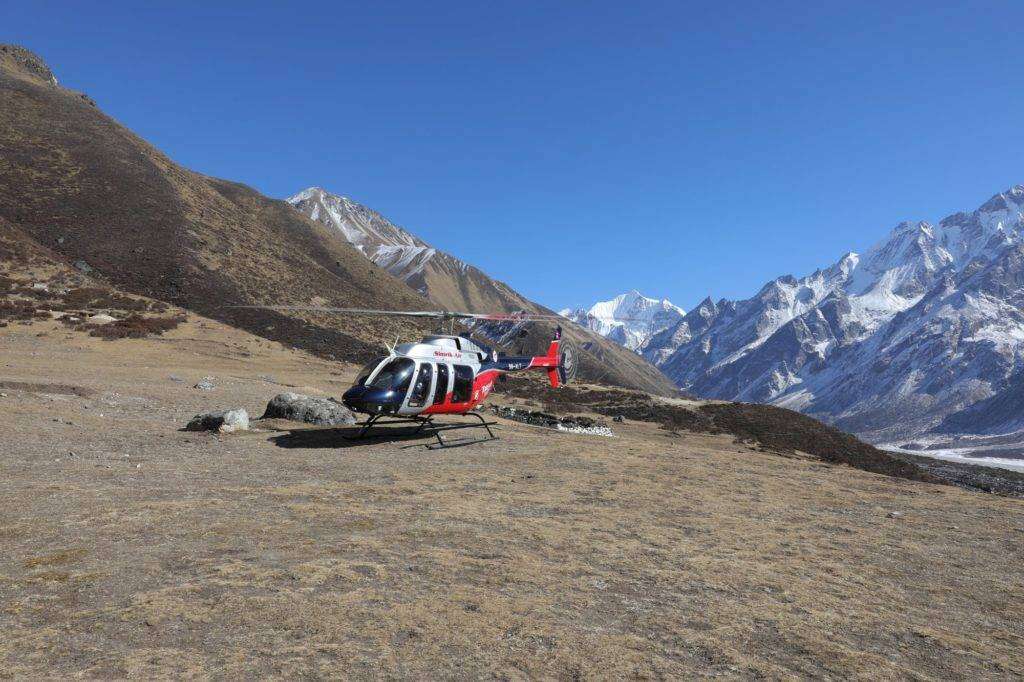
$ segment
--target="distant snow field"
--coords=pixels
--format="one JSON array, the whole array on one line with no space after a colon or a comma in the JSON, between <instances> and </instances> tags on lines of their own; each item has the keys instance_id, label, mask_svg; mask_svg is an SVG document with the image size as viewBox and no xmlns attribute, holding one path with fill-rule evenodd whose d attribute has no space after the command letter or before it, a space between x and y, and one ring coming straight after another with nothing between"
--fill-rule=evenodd
<instances>
[{"instance_id":1,"label":"distant snow field","mask_svg":"<svg viewBox=\"0 0 1024 682\"><path fill-rule=\"evenodd\" d=\"M885 444L877 446L881 449L889 451L922 456L938 459L975 465L992 467L1016 471L1024 473L1024 449L1020 457L1008 457L986 456L982 454L984 450L969 448L951 449L917 450L906 449L890 444Z\"/></svg>"}]
</instances>

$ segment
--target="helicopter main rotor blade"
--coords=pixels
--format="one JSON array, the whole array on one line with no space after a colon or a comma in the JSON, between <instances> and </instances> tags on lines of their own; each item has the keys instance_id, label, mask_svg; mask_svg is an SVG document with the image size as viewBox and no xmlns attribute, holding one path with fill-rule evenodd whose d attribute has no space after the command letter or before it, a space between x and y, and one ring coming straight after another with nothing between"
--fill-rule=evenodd
<instances>
[{"instance_id":1,"label":"helicopter main rotor blade","mask_svg":"<svg viewBox=\"0 0 1024 682\"><path fill-rule=\"evenodd\" d=\"M352 308L341 308L317 306L273 305L240 305L227 307L241 309L258 309L280 311L311 312L320 312L354 314L369 315L382 315L416 317L434 318L448 316L449 314L442 311L396 311Z\"/></svg>"},{"instance_id":2,"label":"helicopter main rotor blade","mask_svg":"<svg viewBox=\"0 0 1024 682\"><path fill-rule=\"evenodd\" d=\"M496 321L537 321L552 320L567 321L567 319L558 315L527 313L506 313L488 314L466 313L459 313L460 316L469 318Z\"/></svg>"},{"instance_id":3,"label":"helicopter main rotor blade","mask_svg":"<svg viewBox=\"0 0 1024 682\"><path fill-rule=\"evenodd\" d=\"M366 315L399 316L425 318L460 319L473 319L499 321L565 320L562 316L554 315L527 313L476 313L449 311L399 311L351 308L341 308L316 306L274 305L241 305L228 307L242 309L259 309L281 311L304 312L321 312Z\"/></svg>"}]
</instances>

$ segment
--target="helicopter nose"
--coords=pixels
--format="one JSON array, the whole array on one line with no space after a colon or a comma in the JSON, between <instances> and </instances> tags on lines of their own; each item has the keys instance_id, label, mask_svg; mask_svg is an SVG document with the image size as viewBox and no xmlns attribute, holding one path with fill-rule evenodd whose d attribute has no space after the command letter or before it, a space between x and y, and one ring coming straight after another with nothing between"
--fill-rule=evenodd
<instances>
[{"instance_id":1,"label":"helicopter nose","mask_svg":"<svg viewBox=\"0 0 1024 682\"><path fill-rule=\"evenodd\" d=\"M401 395L392 390L380 388L375 388L364 386L354 386L343 394L342 401L345 406L354 411L370 414L382 414L395 413L401 406Z\"/></svg>"}]
</instances>

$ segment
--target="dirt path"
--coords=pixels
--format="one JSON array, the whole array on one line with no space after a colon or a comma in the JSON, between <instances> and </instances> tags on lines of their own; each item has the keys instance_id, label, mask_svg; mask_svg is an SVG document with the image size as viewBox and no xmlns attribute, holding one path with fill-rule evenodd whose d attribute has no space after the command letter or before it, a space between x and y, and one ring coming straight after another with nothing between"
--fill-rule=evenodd
<instances>
[{"instance_id":1,"label":"dirt path","mask_svg":"<svg viewBox=\"0 0 1024 682\"><path fill-rule=\"evenodd\" d=\"M351 446L332 430L258 431L222 437L177 431L199 410L242 406L258 417L268 398L282 390L339 396L352 371L212 323L192 321L159 340L109 342L67 332L48 322L0 330L0 562L0 671L13 676L283 676L579 678L731 676L1010 678L1024 676L1024 502L952 488L893 479L814 461L752 451L723 436L671 435L641 423L615 424L617 438L563 434L502 421L499 440L446 451L427 451L418 440ZM192 388L203 376L214 376L212 392Z\"/></svg>"}]
</instances>

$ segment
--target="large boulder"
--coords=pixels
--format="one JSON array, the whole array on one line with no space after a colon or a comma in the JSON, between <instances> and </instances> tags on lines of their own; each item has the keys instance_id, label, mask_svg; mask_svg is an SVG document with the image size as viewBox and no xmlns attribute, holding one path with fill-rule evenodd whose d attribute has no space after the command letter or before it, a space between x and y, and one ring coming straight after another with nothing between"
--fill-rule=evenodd
<instances>
[{"instance_id":1,"label":"large boulder","mask_svg":"<svg viewBox=\"0 0 1024 682\"><path fill-rule=\"evenodd\" d=\"M222 433L249 430L249 418L245 409L238 408L230 410L210 412L198 414L185 426L186 430L193 431L201 431L208 430Z\"/></svg>"},{"instance_id":2,"label":"large boulder","mask_svg":"<svg viewBox=\"0 0 1024 682\"><path fill-rule=\"evenodd\" d=\"M275 396L268 404L266 410L261 419L276 418L328 426L348 424L354 424L356 419L352 412L332 398L319 398L293 393L282 393Z\"/></svg>"}]
</instances>

